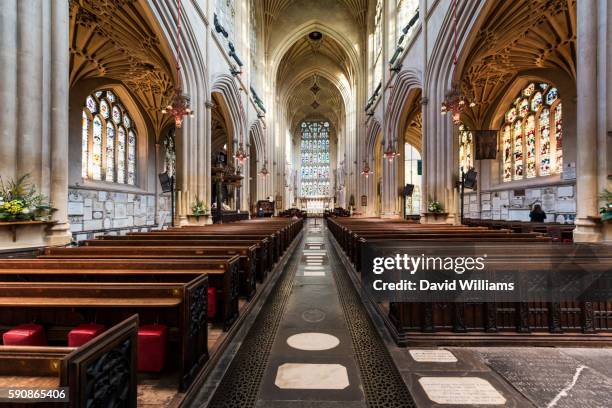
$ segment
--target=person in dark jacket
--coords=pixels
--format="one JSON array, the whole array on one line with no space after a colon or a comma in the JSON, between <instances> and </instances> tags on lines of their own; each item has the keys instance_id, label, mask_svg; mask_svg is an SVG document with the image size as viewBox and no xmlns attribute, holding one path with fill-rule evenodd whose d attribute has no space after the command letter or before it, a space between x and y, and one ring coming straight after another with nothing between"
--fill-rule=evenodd
<instances>
[{"instance_id":1,"label":"person in dark jacket","mask_svg":"<svg viewBox=\"0 0 612 408\"><path fill-rule=\"evenodd\" d=\"M529 215L531 223L532 222L543 222L546 218L546 214L543 210L540 204L536 204L533 208Z\"/></svg>"}]
</instances>

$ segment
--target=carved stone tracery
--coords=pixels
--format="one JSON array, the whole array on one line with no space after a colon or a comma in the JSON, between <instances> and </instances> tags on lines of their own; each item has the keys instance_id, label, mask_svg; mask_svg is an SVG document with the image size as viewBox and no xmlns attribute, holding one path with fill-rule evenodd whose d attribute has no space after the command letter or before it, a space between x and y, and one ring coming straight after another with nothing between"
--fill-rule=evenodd
<instances>
[{"instance_id":1,"label":"carved stone tracery","mask_svg":"<svg viewBox=\"0 0 612 408\"><path fill-rule=\"evenodd\" d=\"M491 106L520 71L541 68L545 68L562 70L572 78L576 78L576 0L519 0L500 2L492 8L483 25L479 30L466 58L462 74L461 88L463 93L469 100L478 103L474 108L466 108L464 114L476 125L480 125Z\"/></svg>"},{"instance_id":2,"label":"carved stone tracery","mask_svg":"<svg viewBox=\"0 0 612 408\"><path fill-rule=\"evenodd\" d=\"M80 80L94 78L108 78L120 81L132 92L148 114L154 127L158 132L172 120L169 116L161 114L161 109L172 95L174 80L170 63L173 59L163 47L159 34L154 31L154 25L147 17L140 1L132 0L70 0L70 85L74 86Z\"/></svg>"}]
</instances>

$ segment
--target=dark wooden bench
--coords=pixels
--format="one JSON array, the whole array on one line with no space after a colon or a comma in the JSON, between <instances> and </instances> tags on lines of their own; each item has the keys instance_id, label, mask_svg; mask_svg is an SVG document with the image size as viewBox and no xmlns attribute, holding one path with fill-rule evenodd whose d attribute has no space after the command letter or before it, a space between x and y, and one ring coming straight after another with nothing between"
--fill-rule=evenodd
<instances>
[{"instance_id":1,"label":"dark wooden bench","mask_svg":"<svg viewBox=\"0 0 612 408\"><path fill-rule=\"evenodd\" d=\"M95 271L102 271L107 275L122 275L143 270L154 277L158 275L203 274L208 275L208 281L210 286L215 288L218 294L217 303L221 320L227 330L236 319L239 313L238 290L239 285L238 266L236 262L223 266L218 262L205 267L199 259L159 259L155 260L139 259L75 259L71 260L59 259L16 259L4 261L0 267L0 280L4 279L3 275L10 271L20 272L24 273L34 271L45 273L60 271L60 275L72 271L93 272L92 276L96 278Z\"/></svg>"},{"instance_id":2,"label":"dark wooden bench","mask_svg":"<svg viewBox=\"0 0 612 408\"><path fill-rule=\"evenodd\" d=\"M224 268L230 275L237 268L239 272L239 293L248 299L252 297L256 290L256 269L255 248L246 249L242 248L237 248L231 251L216 251L216 254L206 250L197 248L167 247L156 248L152 247L88 247L54 248L44 248L38 258L39 259L91 260L97 259L136 260L140 259L147 260L198 260L203 268Z\"/></svg>"},{"instance_id":3,"label":"dark wooden bench","mask_svg":"<svg viewBox=\"0 0 612 408\"><path fill-rule=\"evenodd\" d=\"M59 342L66 338L68 329L84 322L97 322L110 326L137 312L141 322L165 324L170 330L169 341L176 346L169 348L171 358L166 359L170 365L177 364L180 390L186 389L208 358L207 297L208 275L191 273L153 274L147 270L111 274L99 271L58 270L55 274L47 271L17 271L0 273L0 321L7 325L2 327L1 332L24 321L35 321L47 327L48 338L52 342Z\"/></svg>"},{"instance_id":4,"label":"dark wooden bench","mask_svg":"<svg viewBox=\"0 0 612 408\"><path fill-rule=\"evenodd\" d=\"M248 248L255 245L256 249L256 259L263 261L264 276L272 269L274 261L271 252L267 247L251 240L246 241L236 240L223 240L219 239L213 240L183 239L169 239L164 237L155 239L117 239L111 240L103 239L89 240L83 241L84 246L91 247L172 247L187 247L189 248L204 247L208 248L213 247L223 250L227 247L235 247L239 246Z\"/></svg>"},{"instance_id":5,"label":"dark wooden bench","mask_svg":"<svg viewBox=\"0 0 612 408\"><path fill-rule=\"evenodd\" d=\"M136 407L137 397L136 360L138 317L134 315L108 329L103 333L79 348L53 347L0 346L0 387L23 388L49 388L68 387L69 403L39 403L39 405L77 408L89 406L115 406Z\"/></svg>"}]
</instances>

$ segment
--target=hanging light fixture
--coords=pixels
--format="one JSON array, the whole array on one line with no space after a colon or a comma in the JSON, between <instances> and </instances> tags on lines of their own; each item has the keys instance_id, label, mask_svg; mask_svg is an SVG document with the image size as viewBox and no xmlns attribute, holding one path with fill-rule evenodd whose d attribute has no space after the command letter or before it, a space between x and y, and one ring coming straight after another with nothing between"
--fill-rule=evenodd
<instances>
[{"instance_id":1,"label":"hanging light fixture","mask_svg":"<svg viewBox=\"0 0 612 408\"><path fill-rule=\"evenodd\" d=\"M394 145L390 140L387 149L383 154L386 159L390 162L394 162L392 161L401 154L395 150Z\"/></svg>"},{"instance_id":2,"label":"hanging light fixture","mask_svg":"<svg viewBox=\"0 0 612 408\"><path fill-rule=\"evenodd\" d=\"M243 143L241 142L239 145L237 150L234 156L241 164L245 164L243 163L248 159L248 155L243 147Z\"/></svg>"},{"instance_id":3,"label":"hanging light fixture","mask_svg":"<svg viewBox=\"0 0 612 408\"><path fill-rule=\"evenodd\" d=\"M366 160L364 160L363 163L364 165L361 174L367 178L374 173L370 168Z\"/></svg>"},{"instance_id":4,"label":"hanging light fixture","mask_svg":"<svg viewBox=\"0 0 612 408\"><path fill-rule=\"evenodd\" d=\"M453 123L458 126L461 122L461 114L464 110L467 103L466 98L462 95L459 84L454 83L450 92L447 93L444 100L441 105L441 114L445 115L446 113L451 112ZM454 40L453 49L454 52L453 57L453 77L458 62L457 51L457 0L453 0L453 42ZM470 108L475 106L475 102L470 102L469 104Z\"/></svg>"},{"instance_id":5,"label":"hanging light fixture","mask_svg":"<svg viewBox=\"0 0 612 408\"><path fill-rule=\"evenodd\" d=\"M164 114L171 114L174 118L176 128L181 128L184 116L193 116L194 112L190 107L190 99L187 94L183 93L180 80L180 71L181 67L180 65L181 55L180 51L181 35L181 0L177 0L177 42L176 65L176 84L173 96L170 102L161 112Z\"/></svg>"},{"instance_id":6,"label":"hanging light fixture","mask_svg":"<svg viewBox=\"0 0 612 408\"><path fill-rule=\"evenodd\" d=\"M267 169L267 161L266 159L262 168L259 173L261 176L265 177L269 175L269 171Z\"/></svg>"}]
</instances>

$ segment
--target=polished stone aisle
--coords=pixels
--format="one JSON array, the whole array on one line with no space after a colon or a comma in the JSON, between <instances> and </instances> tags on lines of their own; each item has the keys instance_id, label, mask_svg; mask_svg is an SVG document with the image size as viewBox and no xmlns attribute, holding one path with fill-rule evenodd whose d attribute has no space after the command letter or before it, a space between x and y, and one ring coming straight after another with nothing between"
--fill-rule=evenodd
<instances>
[{"instance_id":1,"label":"polished stone aisle","mask_svg":"<svg viewBox=\"0 0 612 408\"><path fill-rule=\"evenodd\" d=\"M270 353L257 401L257 407L365 407L364 397L360 376L345 319L330 266L329 245L326 238L327 232L321 219L309 219L304 240L301 247L297 248L299 261L292 289Z\"/></svg>"}]
</instances>

